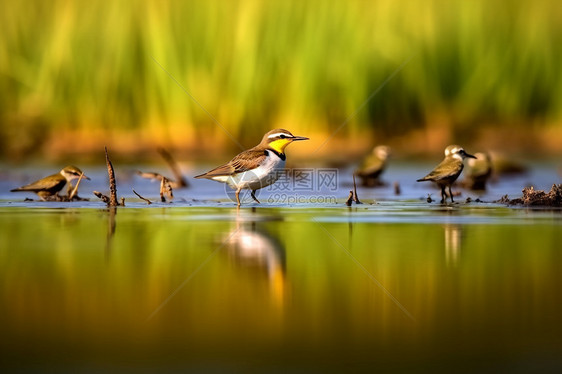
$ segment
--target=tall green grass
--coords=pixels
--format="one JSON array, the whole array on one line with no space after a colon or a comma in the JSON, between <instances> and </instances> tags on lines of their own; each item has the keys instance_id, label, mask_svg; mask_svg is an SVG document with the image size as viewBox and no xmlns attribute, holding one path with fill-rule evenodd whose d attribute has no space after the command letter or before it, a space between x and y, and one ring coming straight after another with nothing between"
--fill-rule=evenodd
<instances>
[{"instance_id":1,"label":"tall green grass","mask_svg":"<svg viewBox=\"0 0 562 374\"><path fill-rule=\"evenodd\" d=\"M0 6L0 145L3 156L36 148L58 134L70 131L124 131L172 139L177 136L226 136L212 118L181 89L180 84L221 124L244 143L274 126L285 126L300 132L331 132L347 120L342 136L371 128L384 135L399 135L438 122L455 133L470 134L484 124L503 127L529 122L541 127L562 124L562 10L558 1L333 1L240 0L236 1L57 1L5 1ZM394 77L366 104L365 100L394 72Z\"/></svg>"}]
</instances>

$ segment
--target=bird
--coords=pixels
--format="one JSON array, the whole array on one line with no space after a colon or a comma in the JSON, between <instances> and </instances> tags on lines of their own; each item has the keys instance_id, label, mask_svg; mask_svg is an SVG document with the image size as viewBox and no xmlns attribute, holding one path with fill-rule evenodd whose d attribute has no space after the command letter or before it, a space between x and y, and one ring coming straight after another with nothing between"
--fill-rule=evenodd
<instances>
[{"instance_id":1,"label":"bird","mask_svg":"<svg viewBox=\"0 0 562 374\"><path fill-rule=\"evenodd\" d=\"M18 188L13 189L9 192L35 192L42 200L46 200L51 197L58 194L68 182L69 183L73 180L79 178L82 174L82 178L89 180L91 179L84 175L82 171L76 166L69 165L65 167L59 172L43 178L31 183Z\"/></svg>"},{"instance_id":2,"label":"bird","mask_svg":"<svg viewBox=\"0 0 562 374\"><path fill-rule=\"evenodd\" d=\"M288 130L282 129L275 129L266 133L258 145L250 149L244 151L237 155L227 163L211 170L203 174L195 176L194 178L204 178L213 180L227 184L230 188L234 189L238 208L241 205L239 195L242 189L247 189L251 190L251 196L258 203L260 203L254 194L257 190L272 184L278 179L284 169L286 160L286 156L284 152L285 148L294 141L309 140L309 138L291 134Z\"/></svg>"},{"instance_id":3,"label":"bird","mask_svg":"<svg viewBox=\"0 0 562 374\"><path fill-rule=\"evenodd\" d=\"M464 167L463 162L465 158L471 158L476 159L476 157L465 152L463 148L457 145L449 145L445 150L445 157L443 161L432 170L429 174L422 178L417 180L417 182L428 181L432 181L438 184L441 189L442 203L446 202L446 194L445 190L448 186L451 202L455 202L452 195L451 186L461 173Z\"/></svg>"},{"instance_id":4,"label":"bird","mask_svg":"<svg viewBox=\"0 0 562 374\"><path fill-rule=\"evenodd\" d=\"M359 167L354 173L362 180L362 186L375 186L381 184L379 178L387 166L387 161L391 153L390 147L383 145L379 145L374 148L371 153L364 159Z\"/></svg>"},{"instance_id":5,"label":"bird","mask_svg":"<svg viewBox=\"0 0 562 374\"><path fill-rule=\"evenodd\" d=\"M492 174L493 170L491 157L488 153L478 152L473 155L477 158L468 160L467 167L465 174L465 186L473 190L486 190L486 183Z\"/></svg>"}]
</instances>

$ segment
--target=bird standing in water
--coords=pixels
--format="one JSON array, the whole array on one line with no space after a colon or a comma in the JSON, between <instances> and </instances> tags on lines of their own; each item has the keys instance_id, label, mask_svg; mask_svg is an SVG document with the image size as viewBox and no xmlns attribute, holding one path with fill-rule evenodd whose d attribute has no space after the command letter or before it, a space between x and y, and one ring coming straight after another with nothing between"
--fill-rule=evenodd
<instances>
[{"instance_id":1,"label":"bird standing in water","mask_svg":"<svg viewBox=\"0 0 562 374\"><path fill-rule=\"evenodd\" d=\"M448 187L450 198L451 196L451 202L454 202L451 186L462 172L464 166L463 162L466 157L476 159L476 157L465 152L463 148L457 145L450 145L445 150L445 159L430 172L429 174L422 178L417 180L417 182L428 181L432 181L439 185L441 189L441 194L442 198L441 203L445 203L447 195L445 189Z\"/></svg>"},{"instance_id":2,"label":"bird standing in water","mask_svg":"<svg viewBox=\"0 0 562 374\"><path fill-rule=\"evenodd\" d=\"M65 185L75 179L78 179L82 174L82 178L89 180L91 179L83 174L83 173L78 167L70 165L65 167L59 172L18 188L12 189L11 192L35 192L42 200L46 200L58 194L58 192L62 190Z\"/></svg>"},{"instance_id":3,"label":"bird standing in water","mask_svg":"<svg viewBox=\"0 0 562 374\"><path fill-rule=\"evenodd\" d=\"M380 145L375 147L370 155L365 158L360 166L354 173L362 180L362 185L371 187L373 186L382 185L379 179L380 176L384 171L387 165L387 161L391 153L390 147L384 145Z\"/></svg>"},{"instance_id":4,"label":"bird standing in water","mask_svg":"<svg viewBox=\"0 0 562 374\"><path fill-rule=\"evenodd\" d=\"M493 171L492 162L491 158L489 153L478 152L473 155L477 158L468 160L464 183L466 187L472 190L486 190L486 184L488 180L491 176Z\"/></svg>"},{"instance_id":5,"label":"bird standing in water","mask_svg":"<svg viewBox=\"0 0 562 374\"><path fill-rule=\"evenodd\" d=\"M284 152L285 148L294 141L308 140L308 138L300 136L295 136L285 129L274 129L265 134L260 143L256 146L240 153L227 163L205 173L194 177L197 178L205 178L228 184L230 188L236 190L235 194L238 206L241 206L239 195L242 189L247 189L251 190L251 196L256 202L260 203L255 194L256 190L260 189L274 183L279 177L281 172L285 166L286 156Z\"/></svg>"}]
</instances>

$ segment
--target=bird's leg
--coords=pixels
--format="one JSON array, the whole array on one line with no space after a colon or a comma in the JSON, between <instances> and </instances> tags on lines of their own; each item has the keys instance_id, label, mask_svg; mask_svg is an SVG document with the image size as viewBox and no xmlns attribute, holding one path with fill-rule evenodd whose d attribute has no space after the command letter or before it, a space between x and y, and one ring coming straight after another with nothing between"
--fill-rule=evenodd
<instances>
[{"instance_id":1,"label":"bird's leg","mask_svg":"<svg viewBox=\"0 0 562 374\"><path fill-rule=\"evenodd\" d=\"M241 203L240 202L239 196L241 189L237 189L235 193L236 198L237 202L237 206L240 207Z\"/></svg>"},{"instance_id":2,"label":"bird's leg","mask_svg":"<svg viewBox=\"0 0 562 374\"><path fill-rule=\"evenodd\" d=\"M251 190L251 196L257 203L261 204L259 200L256 198L255 194L256 190Z\"/></svg>"},{"instance_id":3,"label":"bird's leg","mask_svg":"<svg viewBox=\"0 0 562 374\"><path fill-rule=\"evenodd\" d=\"M453 197L453 195L451 189L451 185L449 185L449 193L451 198L451 202L454 202Z\"/></svg>"},{"instance_id":4,"label":"bird's leg","mask_svg":"<svg viewBox=\"0 0 562 374\"><path fill-rule=\"evenodd\" d=\"M445 186L442 186L441 189L441 197L442 195L441 204L442 204L446 202L446 197Z\"/></svg>"}]
</instances>

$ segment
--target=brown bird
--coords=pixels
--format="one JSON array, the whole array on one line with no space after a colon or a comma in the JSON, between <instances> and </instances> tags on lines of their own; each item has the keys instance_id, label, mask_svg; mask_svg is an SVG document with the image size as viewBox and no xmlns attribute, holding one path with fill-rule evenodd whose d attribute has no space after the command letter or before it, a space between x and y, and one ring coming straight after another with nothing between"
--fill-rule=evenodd
<instances>
[{"instance_id":1,"label":"brown bird","mask_svg":"<svg viewBox=\"0 0 562 374\"><path fill-rule=\"evenodd\" d=\"M240 206L239 194L243 188L251 190L251 195L254 200L259 203L255 195L256 190L267 186L274 183L280 177L280 171L284 170L286 157L284 149L294 141L305 140L309 139L305 137L297 136L292 135L289 131L282 129L274 129L265 134L260 143L256 146L250 149L243 151L226 164L220 166L206 173L194 177L197 178L205 178L228 184L230 188L236 190L235 194L238 206Z\"/></svg>"},{"instance_id":2,"label":"brown bird","mask_svg":"<svg viewBox=\"0 0 562 374\"><path fill-rule=\"evenodd\" d=\"M485 190L487 181L491 177L493 170L491 156L487 153L479 152L475 154L476 159L472 159L468 160L464 183L467 188L474 190Z\"/></svg>"},{"instance_id":3,"label":"brown bird","mask_svg":"<svg viewBox=\"0 0 562 374\"><path fill-rule=\"evenodd\" d=\"M383 145L379 145L374 148L371 154L364 159L359 168L355 171L355 175L362 179L362 186L371 186L382 185L379 178L386 168L388 159L391 153L390 147Z\"/></svg>"},{"instance_id":4,"label":"brown bird","mask_svg":"<svg viewBox=\"0 0 562 374\"><path fill-rule=\"evenodd\" d=\"M442 203L446 202L446 194L445 190L448 186L451 202L455 202L452 195L451 186L461 173L464 167L463 162L465 158L477 158L474 156L466 153L464 149L457 145L450 145L445 150L445 159L438 165L429 174L422 178L417 180L417 182L428 181L432 181L439 185L441 189Z\"/></svg>"},{"instance_id":5,"label":"brown bird","mask_svg":"<svg viewBox=\"0 0 562 374\"><path fill-rule=\"evenodd\" d=\"M59 172L18 188L12 189L11 192L35 192L42 200L46 200L51 197L58 194L68 182L69 183L73 180L79 178L82 174L82 178L90 180L91 179L83 174L83 172L78 167L70 165L65 167Z\"/></svg>"}]
</instances>

